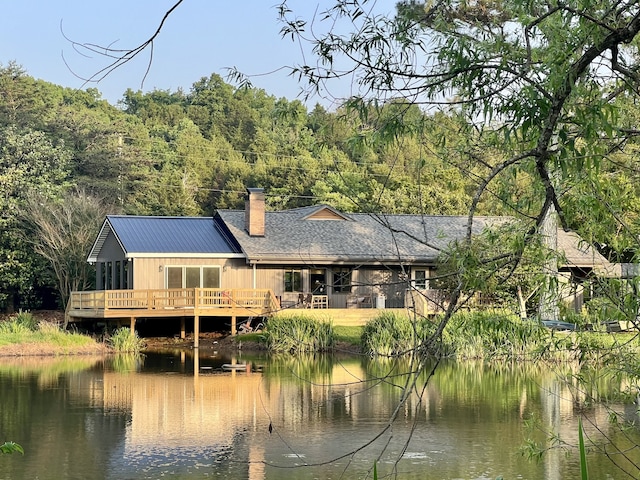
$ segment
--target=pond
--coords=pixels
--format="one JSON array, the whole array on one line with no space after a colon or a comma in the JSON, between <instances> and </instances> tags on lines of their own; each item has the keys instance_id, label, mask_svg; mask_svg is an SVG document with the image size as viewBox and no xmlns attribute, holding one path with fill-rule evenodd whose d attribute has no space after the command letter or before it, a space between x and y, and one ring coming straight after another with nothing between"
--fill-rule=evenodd
<instances>
[{"instance_id":1,"label":"pond","mask_svg":"<svg viewBox=\"0 0 640 480\"><path fill-rule=\"evenodd\" d=\"M557 479L580 478L578 443L578 418L581 413L587 438L600 443L588 456L589 474L596 479L623 479L637 476L640 459L638 431L624 430L610 422L612 409L629 420L636 420L636 406L619 394L633 385L618 377L601 377L597 371L579 372L594 379L587 386L577 381L573 369L526 364L441 363L430 378L430 365L417 375L404 375L415 367L408 362L377 361L356 356L274 357L243 354L231 358L203 348L195 356L193 350L149 352L143 357L0 359L0 442L11 440L23 445L26 454L0 455L0 480L129 479L156 479L168 476L178 479L224 478L229 479L372 479L374 463L379 478L420 479ZM554 434L560 442L536 461L520 453L529 439L540 440ZM610 400L606 404L587 401L595 393Z\"/></svg>"}]
</instances>

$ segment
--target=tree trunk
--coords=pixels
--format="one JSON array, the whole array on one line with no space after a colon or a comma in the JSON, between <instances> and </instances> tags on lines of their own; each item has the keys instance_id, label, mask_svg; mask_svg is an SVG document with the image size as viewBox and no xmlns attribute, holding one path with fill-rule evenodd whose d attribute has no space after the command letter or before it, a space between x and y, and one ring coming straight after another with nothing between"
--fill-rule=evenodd
<instances>
[{"instance_id":1,"label":"tree trunk","mask_svg":"<svg viewBox=\"0 0 640 480\"><path fill-rule=\"evenodd\" d=\"M539 317L541 321L558 321L559 317L558 298L558 276L557 253L557 215L553 204L547 212L543 221L541 228L542 241L547 251L547 256L543 266L545 274L547 278L544 284L540 297L540 301L538 311Z\"/></svg>"},{"instance_id":2,"label":"tree trunk","mask_svg":"<svg viewBox=\"0 0 640 480\"><path fill-rule=\"evenodd\" d=\"M527 316L526 309L526 300L522 292L522 288L519 284L517 287L517 296L519 311L520 318L524 320Z\"/></svg>"}]
</instances>

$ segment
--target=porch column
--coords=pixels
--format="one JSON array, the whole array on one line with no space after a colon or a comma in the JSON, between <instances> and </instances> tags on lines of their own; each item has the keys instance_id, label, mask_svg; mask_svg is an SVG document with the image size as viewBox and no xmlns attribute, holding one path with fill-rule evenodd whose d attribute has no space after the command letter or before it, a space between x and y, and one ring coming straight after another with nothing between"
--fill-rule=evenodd
<instances>
[{"instance_id":1,"label":"porch column","mask_svg":"<svg viewBox=\"0 0 640 480\"><path fill-rule=\"evenodd\" d=\"M124 289L126 284L127 284L127 280L125 277L127 270L126 265L127 261L128 260L124 259L120 262L120 289Z\"/></svg>"},{"instance_id":2,"label":"porch column","mask_svg":"<svg viewBox=\"0 0 640 480\"><path fill-rule=\"evenodd\" d=\"M181 339L185 339L186 337L186 321L185 317L181 317L180 326L180 337Z\"/></svg>"},{"instance_id":3,"label":"porch column","mask_svg":"<svg viewBox=\"0 0 640 480\"><path fill-rule=\"evenodd\" d=\"M134 336L135 334L135 330L136 318L132 316L131 318L130 316L130 332L131 336Z\"/></svg>"},{"instance_id":4,"label":"porch column","mask_svg":"<svg viewBox=\"0 0 640 480\"><path fill-rule=\"evenodd\" d=\"M200 319L198 315L194 315L194 348L198 348L199 346L199 337L200 323Z\"/></svg>"},{"instance_id":5,"label":"porch column","mask_svg":"<svg viewBox=\"0 0 640 480\"><path fill-rule=\"evenodd\" d=\"M231 336L235 336L236 334L237 329L236 327L237 321L235 313L231 318Z\"/></svg>"},{"instance_id":6,"label":"porch column","mask_svg":"<svg viewBox=\"0 0 640 480\"><path fill-rule=\"evenodd\" d=\"M112 280L111 281L111 289L118 289L119 287L120 286L116 285L117 273L117 263L119 262L113 261L111 263L111 271L110 275Z\"/></svg>"},{"instance_id":7,"label":"porch column","mask_svg":"<svg viewBox=\"0 0 640 480\"><path fill-rule=\"evenodd\" d=\"M256 288L257 282L257 267L256 263L253 263L253 283L252 287L255 291Z\"/></svg>"},{"instance_id":8,"label":"porch column","mask_svg":"<svg viewBox=\"0 0 640 480\"><path fill-rule=\"evenodd\" d=\"M103 290L104 288L104 262L97 262L96 265L96 290Z\"/></svg>"},{"instance_id":9,"label":"porch column","mask_svg":"<svg viewBox=\"0 0 640 480\"><path fill-rule=\"evenodd\" d=\"M126 271L127 277L126 286L129 290L133 288L133 261L131 260L127 260L127 266Z\"/></svg>"},{"instance_id":10,"label":"porch column","mask_svg":"<svg viewBox=\"0 0 640 480\"><path fill-rule=\"evenodd\" d=\"M108 290L112 289L112 262L105 262L104 265L104 281L103 288L104 290Z\"/></svg>"}]
</instances>

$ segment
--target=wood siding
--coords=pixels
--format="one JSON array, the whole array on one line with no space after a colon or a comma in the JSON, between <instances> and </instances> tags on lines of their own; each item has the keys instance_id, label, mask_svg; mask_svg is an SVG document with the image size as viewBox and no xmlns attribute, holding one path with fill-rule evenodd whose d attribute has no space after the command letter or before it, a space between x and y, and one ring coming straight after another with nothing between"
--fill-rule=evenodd
<instances>
[{"instance_id":1,"label":"wood siding","mask_svg":"<svg viewBox=\"0 0 640 480\"><path fill-rule=\"evenodd\" d=\"M166 267L173 266L220 266L220 276L221 288L252 288L251 268L246 265L243 259L221 259L165 257L160 258L136 258L133 263L133 288L138 289L161 289L166 288L165 278L165 274Z\"/></svg>"}]
</instances>

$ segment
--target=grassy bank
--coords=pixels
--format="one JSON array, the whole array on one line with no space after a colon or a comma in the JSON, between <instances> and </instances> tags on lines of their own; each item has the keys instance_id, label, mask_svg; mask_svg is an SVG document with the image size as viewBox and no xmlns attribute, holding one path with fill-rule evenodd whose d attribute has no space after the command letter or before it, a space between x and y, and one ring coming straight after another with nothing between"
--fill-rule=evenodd
<instances>
[{"instance_id":1,"label":"grassy bank","mask_svg":"<svg viewBox=\"0 0 640 480\"><path fill-rule=\"evenodd\" d=\"M62 330L57 324L40 320L29 312L22 312L11 316L0 322L0 356L62 355L92 355L109 353L111 349L108 345L96 341L88 336Z\"/></svg>"}]
</instances>

